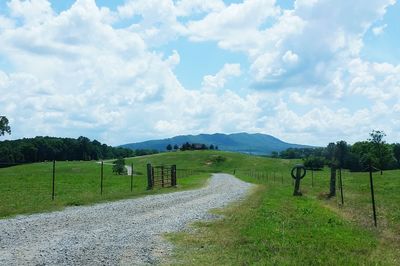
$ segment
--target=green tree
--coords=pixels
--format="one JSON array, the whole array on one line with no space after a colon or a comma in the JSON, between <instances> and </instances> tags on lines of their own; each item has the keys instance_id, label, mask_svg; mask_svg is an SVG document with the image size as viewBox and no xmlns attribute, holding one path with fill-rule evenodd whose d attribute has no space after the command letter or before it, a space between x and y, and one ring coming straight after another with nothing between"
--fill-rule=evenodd
<instances>
[{"instance_id":1,"label":"green tree","mask_svg":"<svg viewBox=\"0 0 400 266\"><path fill-rule=\"evenodd\" d=\"M126 174L125 161L123 158L118 158L115 162L114 160L114 164L112 170L113 168L113 172L119 175Z\"/></svg>"},{"instance_id":2,"label":"green tree","mask_svg":"<svg viewBox=\"0 0 400 266\"><path fill-rule=\"evenodd\" d=\"M169 143L166 147L167 150L170 151L172 150L172 145L170 144Z\"/></svg>"},{"instance_id":3,"label":"green tree","mask_svg":"<svg viewBox=\"0 0 400 266\"><path fill-rule=\"evenodd\" d=\"M320 169L322 169L324 166L324 161L325 161L323 157L310 156L305 159L304 160L304 166L307 168L315 170Z\"/></svg>"},{"instance_id":4,"label":"green tree","mask_svg":"<svg viewBox=\"0 0 400 266\"><path fill-rule=\"evenodd\" d=\"M399 168L400 166L400 144L398 143L397 143L393 145L393 153L395 160L396 158L396 160Z\"/></svg>"},{"instance_id":5,"label":"green tree","mask_svg":"<svg viewBox=\"0 0 400 266\"><path fill-rule=\"evenodd\" d=\"M0 116L0 136L4 135L6 133L11 134L11 128L10 128L8 119L4 116Z\"/></svg>"},{"instance_id":6,"label":"green tree","mask_svg":"<svg viewBox=\"0 0 400 266\"><path fill-rule=\"evenodd\" d=\"M345 161L347 157L349 150L348 146L346 142L342 140L343 141L338 141L335 146L334 152L334 156L337 163L337 165L339 168L343 168L345 164Z\"/></svg>"},{"instance_id":7,"label":"green tree","mask_svg":"<svg viewBox=\"0 0 400 266\"><path fill-rule=\"evenodd\" d=\"M173 148L175 151L179 149L178 145L176 143Z\"/></svg>"},{"instance_id":8,"label":"green tree","mask_svg":"<svg viewBox=\"0 0 400 266\"><path fill-rule=\"evenodd\" d=\"M377 168L378 166L382 170L386 168L386 164L390 162L392 158L392 154L389 145L388 146L384 140L383 140L386 135L383 131L378 131L374 130L370 133L370 137L369 141L372 145L371 146L372 150L370 152L373 156L373 157L377 159Z\"/></svg>"}]
</instances>

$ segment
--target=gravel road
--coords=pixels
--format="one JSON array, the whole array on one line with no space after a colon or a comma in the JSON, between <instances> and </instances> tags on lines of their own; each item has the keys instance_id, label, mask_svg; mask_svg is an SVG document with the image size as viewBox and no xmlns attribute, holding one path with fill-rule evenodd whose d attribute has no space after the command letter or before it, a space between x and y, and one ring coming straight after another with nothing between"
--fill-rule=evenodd
<instances>
[{"instance_id":1,"label":"gravel road","mask_svg":"<svg viewBox=\"0 0 400 266\"><path fill-rule=\"evenodd\" d=\"M149 196L137 199L133 199L87 206L69 207L62 211L49 213L19 216L11 219L0 220L0 265L136 265L157 264L171 252L173 246L162 238L162 234L183 230L190 222L210 218L209 210L213 208L220 208L233 201L239 200L245 196L251 185L226 174L214 174L206 187L196 190Z\"/></svg>"}]
</instances>

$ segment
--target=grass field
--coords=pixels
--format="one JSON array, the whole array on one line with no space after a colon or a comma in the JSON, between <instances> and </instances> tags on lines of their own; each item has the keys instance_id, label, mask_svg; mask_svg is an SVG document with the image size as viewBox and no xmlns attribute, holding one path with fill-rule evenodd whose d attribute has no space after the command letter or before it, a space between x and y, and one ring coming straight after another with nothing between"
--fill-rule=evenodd
<instances>
[{"instance_id":1,"label":"grass field","mask_svg":"<svg viewBox=\"0 0 400 266\"><path fill-rule=\"evenodd\" d=\"M400 186L400 171L386 171L382 177L378 173L374 174L378 219L378 229L373 226L368 174L343 172L344 190L344 206L340 206L339 197L328 200L323 196L329 189L329 170L314 172L314 179L312 183L310 171L302 181L301 186L304 197L292 197L293 189L290 173L291 167L299 161L284 160L250 156L234 153L211 151L187 152L174 152L126 159L127 163L134 163L135 172L133 193L130 189L130 177L113 175L110 165L105 165L104 194L100 196L100 166L94 162L57 162L56 191L56 200L51 202L51 163L41 163L0 169L0 216L4 217L18 214L57 210L69 205L78 205L132 197L153 193L161 193L194 188L202 186L212 172L221 172L232 173L244 180L258 185L248 199L216 212L225 215L219 220L210 222L196 223L194 232L167 235L177 246L175 256L171 259L171 263L195 265L213 264L232 265L267 265L271 264L298 265L312 264L337 265L399 265L400 243L400 197L398 193ZM146 179L145 175L147 162L157 165L176 164L178 169L193 169L194 175L178 179L178 188L157 189L153 191L146 191Z\"/></svg>"},{"instance_id":2,"label":"grass field","mask_svg":"<svg viewBox=\"0 0 400 266\"><path fill-rule=\"evenodd\" d=\"M290 168L296 162L256 157L251 157L243 164L237 163L236 175L246 181L260 185L246 201L234 205L227 209L216 212L224 215L221 220L211 222L197 223L195 233L180 233L167 236L178 246L173 264L204 265L208 264L221 265L322 265L399 265L400 261L400 198L398 192L400 185L400 171L386 171L381 177L378 172L374 176L378 218L378 228L373 227L371 200L368 174L343 172L344 194L344 206L340 205L340 194L335 198L327 200L325 196L329 189L329 169L314 172L313 183L310 171L301 183L304 197L292 197L293 188L289 173Z\"/></svg>"}]
</instances>

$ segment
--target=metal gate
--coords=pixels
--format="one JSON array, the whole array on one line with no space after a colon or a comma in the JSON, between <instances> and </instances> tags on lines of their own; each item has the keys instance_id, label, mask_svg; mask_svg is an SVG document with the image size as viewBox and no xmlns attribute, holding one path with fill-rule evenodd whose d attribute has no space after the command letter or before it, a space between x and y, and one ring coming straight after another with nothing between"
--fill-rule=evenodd
<instances>
[{"instance_id":1,"label":"metal gate","mask_svg":"<svg viewBox=\"0 0 400 266\"><path fill-rule=\"evenodd\" d=\"M152 166L151 164L147 164L147 169L148 185L147 189L149 190L154 188L155 187L175 187L177 183L176 180L176 165L167 166L163 165L159 166Z\"/></svg>"}]
</instances>

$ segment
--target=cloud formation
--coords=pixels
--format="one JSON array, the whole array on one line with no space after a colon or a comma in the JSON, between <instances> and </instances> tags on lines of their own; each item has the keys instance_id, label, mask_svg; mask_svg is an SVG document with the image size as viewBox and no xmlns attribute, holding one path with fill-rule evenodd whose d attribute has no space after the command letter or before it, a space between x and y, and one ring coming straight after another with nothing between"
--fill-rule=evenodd
<instances>
[{"instance_id":1,"label":"cloud formation","mask_svg":"<svg viewBox=\"0 0 400 266\"><path fill-rule=\"evenodd\" d=\"M115 9L97 6L95 0L78 0L67 10L57 14L48 0L7 1L8 12L0 15L0 113L10 118L14 138L39 135L76 136L85 135L114 145L134 141L183 134L248 131L268 133L289 141L321 145L342 138L351 142L365 138L372 129L383 129L393 140L400 137L398 122L400 90L400 66L382 62L371 62L361 56L365 34L369 29L376 35L381 34L388 23L381 21L386 11L395 1L388 0L355 1L351 3L323 0L296 0L292 10L280 8L275 1L249 0L229 5L220 0L206 1L130 0ZM219 71L206 75L196 90L185 88L174 73L181 60L181 51L177 48L168 53L161 53L158 49L181 38L189 40L193 46L200 42L214 42L224 52L244 54L250 67L245 68L243 62L226 62ZM247 80L247 87L238 90L228 86L230 78Z\"/></svg>"}]
</instances>

